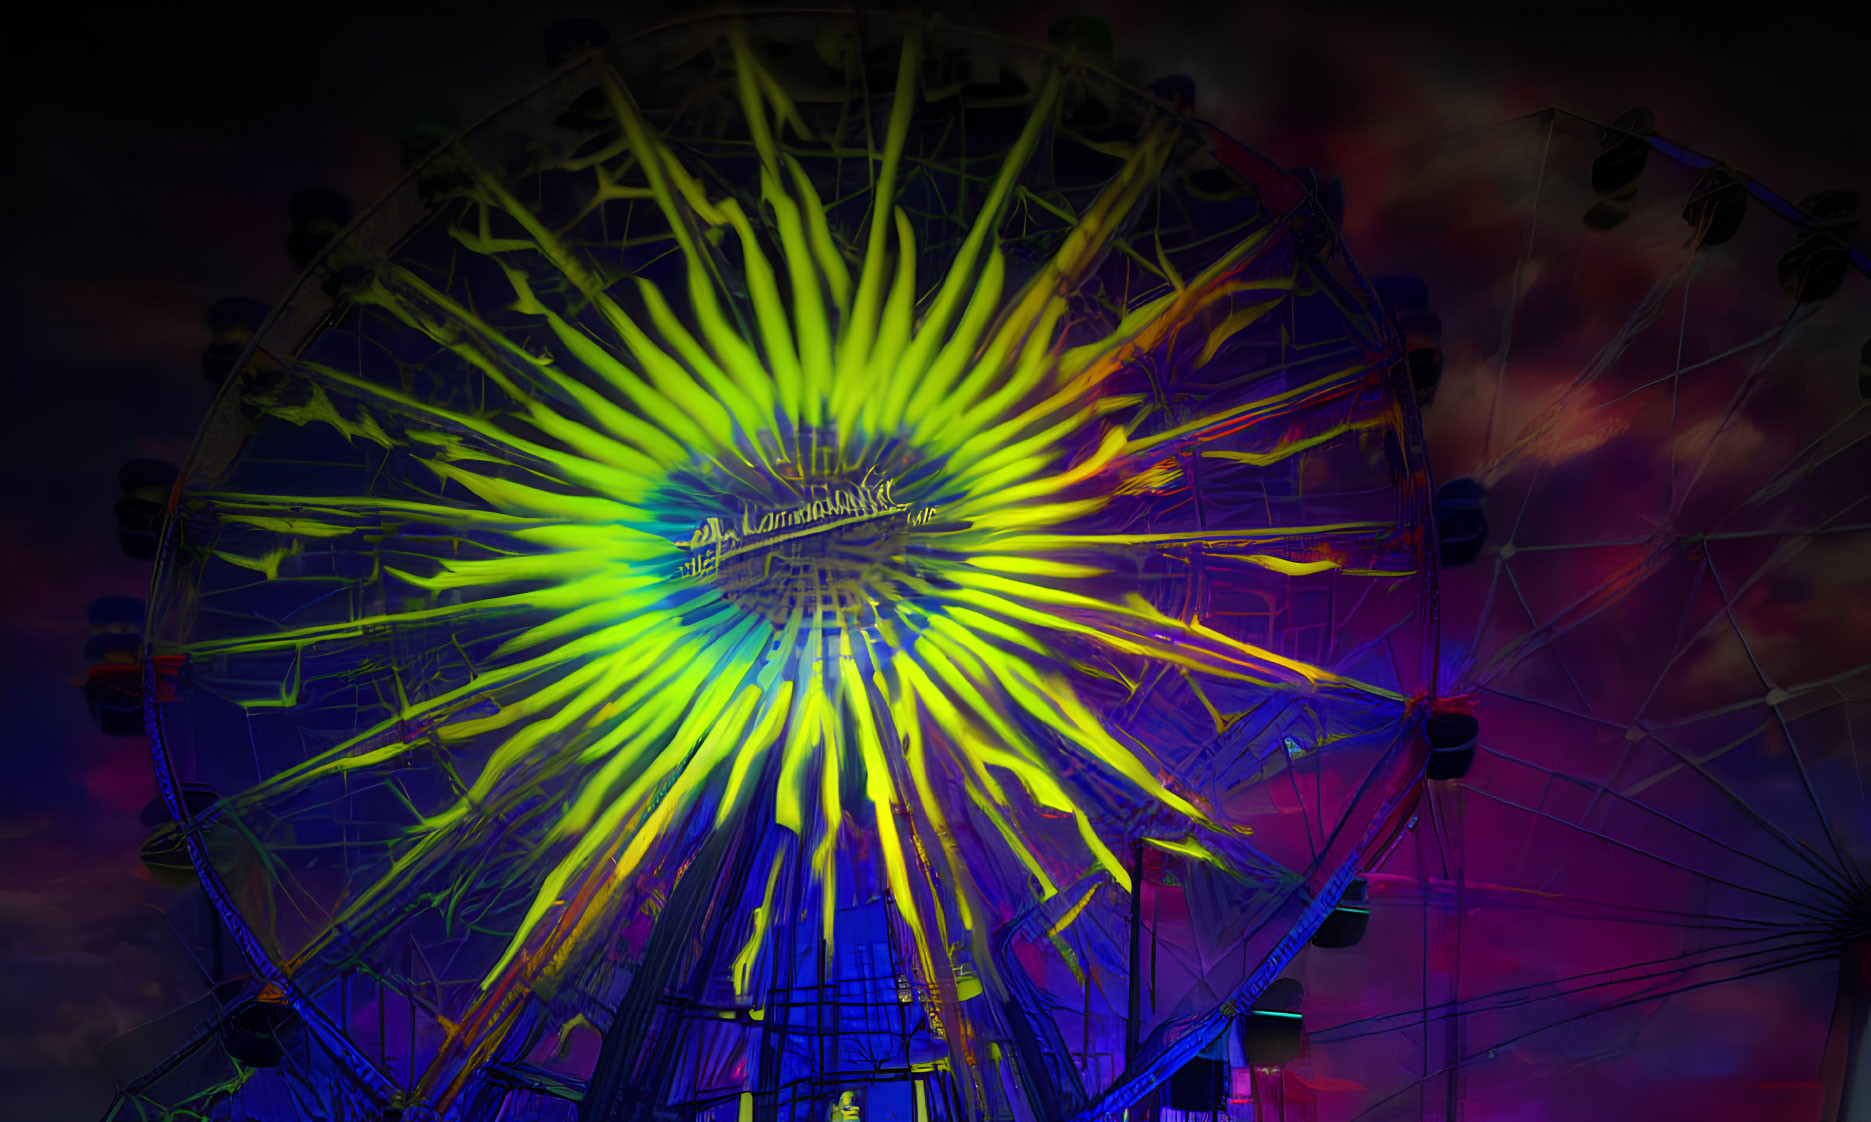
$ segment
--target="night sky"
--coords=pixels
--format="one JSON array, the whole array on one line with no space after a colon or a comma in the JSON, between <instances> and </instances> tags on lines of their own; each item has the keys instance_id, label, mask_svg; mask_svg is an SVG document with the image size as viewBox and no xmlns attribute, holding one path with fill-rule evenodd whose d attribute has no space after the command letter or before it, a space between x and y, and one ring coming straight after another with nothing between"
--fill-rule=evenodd
<instances>
[{"instance_id":1,"label":"night sky","mask_svg":"<svg viewBox=\"0 0 1871 1122\"><path fill-rule=\"evenodd\" d=\"M591 15L621 34L657 22L645 6L339 4L106 8L46 4L10 17L5 39L4 303L8 402L0 451L11 501L0 550L0 705L5 713L0 798L0 1118L37 1122L96 1117L112 1091L98 1051L110 1038L193 995L197 984L160 910L173 896L141 870L137 813L156 793L145 744L93 730L80 693L86 603L106 593L144 594L150 568L120 554L112 518L118 465L134 457L180 460L214 390L200 372L207 304L229 295L275 300L292 282L286 201L303 187L332 187L367 205L400 178L399 135L412 120L443 115L464 126L543 76L542 28L565 15ZM1107 17L1140 76L1182 71L1197 82L1199 113L1284 165L1348 173L1351 246L1387 237L1355 192L1358 166L1414 142L1556 105L1603 121L1636 104L1655 110L1661 134L1747 170L1789 199L1840 186L1871 199L1871 118L1852 34L1806 5L1752 5L1745 20L1714 4L1635 16L1574 6L1473 15L1386 4L1079 4ZM980 4L981 23L1040 37L1062 6Z\"/></svg>"}]
</instances>

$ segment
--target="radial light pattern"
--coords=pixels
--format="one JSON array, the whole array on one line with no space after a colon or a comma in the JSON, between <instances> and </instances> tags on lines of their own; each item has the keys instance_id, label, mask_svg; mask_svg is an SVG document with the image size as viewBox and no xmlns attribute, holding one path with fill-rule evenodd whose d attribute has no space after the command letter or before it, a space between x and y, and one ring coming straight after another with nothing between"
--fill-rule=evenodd
<instances>
[{"instance_id":1,"label":"radial light pattern","mask_svg":"<svg viewBox=\"0 0 1871 1122\"><path fill-rule=\"evenodd\" d=\"M450 148L315 267L331 310L288 351L261 340L181 488L159 607L186 667L156 710L163 767L238 776L194 829L197 858L275 1002L292 1001L350 1075L334 1096L483 1118L513 1089L488 1075L566 1062L586 1008L609 1023L599 1056L582 1058L581 1119L635 1093L733 1106L803 1064L830 1094L841 1055L745 1042L762 1025L793 1025L798 994L836 990L855 947L901 1000L900 1053L874 1068L940 1074L940 1114L980 1114L1051 1065L1057 1109L1088 1106L1126 1065L1092 1063L1093 1017L1128 1017L1157 1049L1224 998L1271 946L1204 963L1185 995L1139 1011L1091 931L1168 861L1238 906L1244 939L1330 875L1410 768L1400 750L1427 667L1420 454L1396 385L1394 345L1310 199L1242 151L1218 163L1212 135L1075 60L888 25L834 22L805 45L763 23L715 25L574 65L526 104L558 106L553 122ZM1085 988L1069 1017L1033 1003L1039 947ZM668 1027L675 998L738 1040ZM1267 802L1268 775L1293 782L1292 806ZM385 1009L409 1021L408 1047L390 1045ZM357 975L383 983L360 1009Z\"/></svg>"}]
</instances>

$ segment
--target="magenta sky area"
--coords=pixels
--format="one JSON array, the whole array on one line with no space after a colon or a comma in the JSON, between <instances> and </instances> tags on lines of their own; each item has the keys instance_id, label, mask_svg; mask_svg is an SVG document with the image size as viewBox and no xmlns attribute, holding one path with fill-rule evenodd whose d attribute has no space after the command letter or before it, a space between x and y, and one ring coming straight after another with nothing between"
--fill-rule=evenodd
<instances>
[{"instance_id":1,"label":"magenta sky area","mask_svg":"<svg viewBox=\"0 0 1871 1122\"><path fill-rule=\"evenodd\" d=\"M119 553L112 518L118 465L131 457L180 458L213 393L199 368L208 303L235 294L272 302L292 281L286 201L302 187L333 187L368 205L399 178L398 135L409 121L441 111L464 125L542 76L541 29L563 15L592 15L622 33L657 21L641 6L375 4L90 7L48 4L8 16L0 216L5 352L1 452L8 499L0 541L0 1083L0 1119L43 1122L97 1117L112 1089L97 1052L110 1038L191 996L199 986L162 913L174 895L142 871L137 813L156 793L144 744L93 730L80 694L86 603L107 593L144 594L150 570ZM1604 121L1637 104L1655 110L1661 134L1744 169L1791 200L1832 187L1871 197L1871 130L1863 87L1863 40L1806 5L1686 6L1669 12L1504 5L1486 15L1407 5L1138 3L1079 4L1110 19L1120 53L1144 76L1181 71L1197 82L1199 113L1285 166L1310 165L1347 179L1347 236L1370 272L1390 271L1410 253L1434 252L1443 275L1501 276L1514 247L1454 238L1426 248L1379 207L1382 184L1411 170L1398 152L1415 142L1556 105ZM1065 6L1014 1L976 4L981 22L1038 37ZM1490 205L1486 194L1446 199L1450 211ZM1444 318L1459 314L1462 292L1441 292Z\"/></svg>"}]
</instances>

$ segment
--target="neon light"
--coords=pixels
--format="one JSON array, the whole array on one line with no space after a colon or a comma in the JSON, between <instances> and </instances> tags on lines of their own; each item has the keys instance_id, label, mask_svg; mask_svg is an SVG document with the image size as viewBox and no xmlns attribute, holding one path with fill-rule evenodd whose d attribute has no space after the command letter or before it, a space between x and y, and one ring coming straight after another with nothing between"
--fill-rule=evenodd
<instances>
[{"instance_id":1,"label":"neon light","mask_svg":"<svg viewBox=\"0 0 1871 1122\"><path fill-rule=\"evenodd\" d=\"M1284 261L1281 231L1244 231L1199 272L1152 254L1169 287L1126 295L1093 327L1067 301L1115 248L1149 259L1124 240L1141 203L1176 158L1178 131L1165 119L1147 125L1050 253L1033 262L1002 232L1067 88L1049 73L942 273L930 277L911 217L899 205L922 44L910 30L860 238L828 224L828 205L790 147L807 125L740 32L729 41L759 197L729 198L689 167L610 72L600 86L619 135L616 188L667 228L667 266L639 277L604 277L490 171L470 169L456 241L504 282L500 318L406 267L385 265L356 297L486 379L488 402L444 402L331 365L300 364L316 391L307 401L270 407L273 421L325 428L418 464L434 496L210 494L225 522L289 538L281 549L222 558L269 577L312 544L418 524L454 549L393 552L379 575L398 609L204 641L186 652L202 658L306 651L400 627L513 619L463 683L418 690L242 797L258 802L469 745L492 744L480 766L423 811L407 844L277 971L289 1001L291 975L448 863L498 807L542 816L537 878L526 880L504 947L474 964L481 990L415 1088L446 1103L519 1020L526 994L560 985L631 916L631 893L700 822L723 828L743 814L786 841L753 868L751 921L731 946L733 992L753 1002L773 932L802 923L831 951L853 820L875 844L875 876L900 913L922 1000L958 1067L974 1065L975 1033L959 1006L1004 986L986 970L985 933L1001 920L979 870L1004 866L1059 909L1045 936L1060 940L1106 884L1136 888L1098 811L1112 791L1151 809L1152 847L1225 868L1235 827L1104 715L1089 679L1137 690L1159 670L1187 682L1222 732L1231 688L1402 704L1403 695L1239 638L1200 605L1166 607L1116 578L1169 558L1266 575L1346 577L1346 543L1390 541L1389 521L1211 529L1135 515L1131 497L1185 485L1184 470L1263 468L1373 425L1352 420L1254 453L1210 447L1224 435L1355 393L1375 369L1362 360L1301 386L1135 435L1148 402L1111 389L1130 366L1168 354L1202 367L1292 295L1293 276L1257 277L1247 266ZM1035 816L1060 820L1056 837L1033 828ZM788 860L802 887L780 893Z\"/></svg>"}]
</instances>

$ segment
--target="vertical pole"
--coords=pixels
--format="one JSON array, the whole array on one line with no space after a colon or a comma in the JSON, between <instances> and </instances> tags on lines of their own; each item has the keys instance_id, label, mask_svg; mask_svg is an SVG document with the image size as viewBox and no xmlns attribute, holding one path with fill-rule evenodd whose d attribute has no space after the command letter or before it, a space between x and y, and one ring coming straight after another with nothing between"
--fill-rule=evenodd
<instances>
[{"instance_id":1,"label":"vertical pole","mask_svg":"<svg viewBox=\"0 0 1871 1122\"><path fill-rule=\"evenodd\" d=\"M656 1065L645 1060L657 1015L665 992L693 940L705 934L704 922L713 911L708 895L719 886L721 870L739 838L746 815L742 811L708 833L697 853L671 890L664 909L652 929L640 969L631 982L604 1037L598 1060L578 1112L578 1122L612 1122L620 1113L626 1121L648 1108L644 1088L637 1080L638 1073ZM676 1026L667 1024L655 1050L668 1056L667 1043Z\"/></svg>"},{"instance_id":2,"label":"vertical pole","mask_svg":"<svg viewBox=\"0 0 1871 1122\"><path fill-rule=\"evenodd\" d=\"M1462 957L1463 921L1465 910L1465 852L1461 835L1463 806L1462 788L1458 783L1448 787L1448 802L1453 804L1453 812L1446 817L1446 826L1450 835L1448 849L1454 867L1449 871L1454 882L1455 909L1453 919L1455 945L1450 974L1450 1015L1448 1019L1446 1064L1448 1069L1445 1096L1445 1122L1457 1122L1460 1115L1461 1062L1465 1053L1465 1027L1460 1004L1461 998L1460 972Z\"/></svg>"},{"instance_id":3,"label":"vertical pole","mask_svg":"<svg viewBox=\"0 0 1871 1122\"><path fill-rule=\"evenodd\" d=\"M798 932L803 922L800 912L805 887L803 841L781 841L792 850L789 885L775 916L784 918L776 921L770 940L774 965L760 1032L760 1063L756 1097L756 1122L779 1122L784 1050L787 1038L792 1030L792 1016L798 990L797 966ZM791 1122L790 1096L785 1117Z\"/></svg>"},{"instance_id":4,"label":"vertical pole","mask_svg":"<svg viewBox=\"0 0 1871 1122\"><path fill-rule=\"evenodd\" d=\"M1160 925L1160 893L1153 893L1151 901L1152 913L1150 928L1149 1008L1153 1016L1157 1008L1157 984L1158 932ZM1132 1122L1158 1122L1161 1100L1160 1087L1154 1087L1141 1099L1137 1112L1132 1115Z\"/></svg>"},{"instance_id":5,"label":"vertical pole","mask_svg":"<svg viewBox=\"0 0 1871 1122\"><path fill-rule=\"evenodd\" d=\"M894 910L887 897L883 903L886 935L885 946L889 957L891 989L887 999L895 1006L898 1016L899 1039L903 1052L903 1061L906 1068L911 1065L913 1049L911 1039L910 1004L902 1001L897 990L900 970L903 974L913 1004L916 999L912 973L907 962L900 962L896 953L897 947L896 923L892 921ZM883 1016L880 1021L887 1024L888 1018ZM916 1088L921 1085L911 1078ZM918 1103L922 1093L918 1089Z\"/></svg>"},{"instance_id":6,"label":"vertical pole","mask_svg":"<svg viewBox=\"0 0 1871 1122\"><path fill-rule=\"evenodd\" d=\"M1822 1060L1822 1122L1850 1122L1871 1117L1871 955L1871 940L1846 946L1840 956L1839 981L1835 1008Z\"/></svg>"},{"instance_id":7,"label":"vertical pole","mask_svg":"<svg viewBox=\"0 0 1871 1122\"><path fill-rule=\"evenodd\" d=\"M817 1052L817 1066L809 1085L811 1098L814 1104L814 1115L818 1113L817 1103L826 1083L828 1071L826 1013L827 988L835 974L835 949L825 943L821 934L815 934L813 943L816 953L815 982L815 1016ZM822 902L821 907L833 907L833 903ZM818 1122L817 1117L810 1117L807 1122ZM822 921L816 931L822 933Z\"/></svg>"},{"instance_id":8,"label":"vertical pole","mask_svg":"<svg viewBox=\"0 0 1871 1122\"><path fill-rule=\"evenodd\" d=\"M1140 1034L1143 973L1141 908L1144 889L1143 874L1143 843L1139 841L1134 844L1131 872L1132 889L1129 914L1129 924L1127 1009L1124 1058L1126 1071L1134 1060L1138 1049Z\"/></svg>"},{"instance_id":9,"label":"vertical pole","mask_svg":"<svg viewBox=\"0 0 1871 1122\"><path fill-rule=\"evenodd\" d=\"M1424 833L1417 835L1417 863L1421 904L1421 940L1422 954L1421 977L1421 1017L1419 1025L1419 1039L1421 1043L1421 1064L1422 1078L1417 1085L1419 1104L1418 1117L1427 1117L1426 1087L1431 1075L1431 1066L1429 1046L1428 1012L1431 1002L1429 965L1431 958L1429 915L1432 884L1428 869Z\"/></svg>"},{"instance_id":10,"label":"vertical pole","mask_svg":"<svg viewBox=\"0 0 1871 1122\"><path fill-rule=\"evenodd\" d=\"M413 1092L415 1079L416 1027L414 997L415 981L413 972L414 945L413 940L406 944L404 969L405 983L410 992L405 995L405 1000L408 1028L408 1074L404 1090Z\"/></svg>"}]
</instances>

